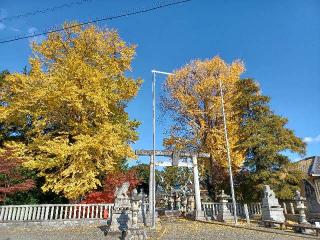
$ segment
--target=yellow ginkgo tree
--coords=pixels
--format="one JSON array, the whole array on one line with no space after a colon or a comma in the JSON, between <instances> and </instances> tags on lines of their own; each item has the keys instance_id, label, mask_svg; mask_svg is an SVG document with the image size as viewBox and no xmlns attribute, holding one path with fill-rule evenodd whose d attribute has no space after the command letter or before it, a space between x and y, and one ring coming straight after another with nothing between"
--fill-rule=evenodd
<instances>
[{"instance_id":1,"label":"yellow ginkgo tree","mask_svg":"<svg viewBox=\"0 0 320 240\"><path fill-rule=\"evenodd\" d=\"M39 176L45 177L45 183L42 189L64 194L68 198L72 200L77 199L101 184L99 178L107 171L112 171L123 159L135 156L129 144L137 139L136 127L140 124L134 120L130 120L128 114L125 110L127 103L137 94L142 80L127 77L127 72L131 70L131 63L135 53L135 46L126 44L119 36L116 31L100 29L92 25L88 27L74 27L74 23L64 24L64 31L49 34L46 40L32 45L33 55L29 60L30 64L30 72L26 74L15 73L7 76L0 92L0 101L4 103L0 105L0 121L9 127L14 125L17 132L23 132L25 141L15 145L23 156L28 159L25 163L26 168L37 170Z\"/></svg>"},{"instance_id":2,"label":"yellow ginkgo tree","mask_svg":"<svg viewBox=\"0 0 320 240\"><path fill-rule=\"evenodd\" d=\"M239 95L236 84L240 80L240 76L244 70L243 62L237 61L228 64L219 57L214 58L202 61L198 60L193 61L176 71L168 77L164 85L164 92L162 100L162 106L165 111L169 111L173 119L169 134L164 142L167 147L176 149L184 150L203 151L211 154L211 158L209 162L205 162L201 166L206 170L214 169L217 164L222 167L226 167L227 161L226 143L224 133L220 88L220 81L221 81L224 94L226 116L231 150L232 162L235 167L240 167L244 160L244 152L238 149L240 115L239 110L234 107Z\"/></svg>"}]
</instances>

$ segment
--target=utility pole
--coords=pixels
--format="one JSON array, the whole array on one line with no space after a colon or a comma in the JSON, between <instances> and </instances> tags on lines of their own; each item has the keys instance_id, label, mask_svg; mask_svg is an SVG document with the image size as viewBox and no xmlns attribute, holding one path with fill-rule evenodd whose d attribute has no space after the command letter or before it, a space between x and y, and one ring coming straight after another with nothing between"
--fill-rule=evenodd
<instances>
[{"instance_id":1,"label":"utility pole","mask_svg":"<svg viewBox=\"0 0 320 240\"><path fill-rule=\"evenodd\" d=\"M228 164L230 180L231 191L233 207L234 211L234 224L237 224L237 215L236 202L234 190L234 186L232 168L232 163L230 153L230 149L227 130L227 125L225 113L224 102L224 96L222 86L222 81L220 77L219 79L220 91L221 99L222 111L224 127L225 138L227 151Z\"/></svg>"}]
</instances>

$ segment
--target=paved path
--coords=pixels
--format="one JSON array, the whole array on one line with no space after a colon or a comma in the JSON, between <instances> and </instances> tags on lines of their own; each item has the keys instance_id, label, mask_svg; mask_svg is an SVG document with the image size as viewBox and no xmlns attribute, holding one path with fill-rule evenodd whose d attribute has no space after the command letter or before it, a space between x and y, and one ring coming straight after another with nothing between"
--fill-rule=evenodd
<instances>
[{"instance_id":1,"label":"paved path","mask_svg":"<svg viewBox=\"0 0 320 240\"><path fill-rule=\"evenodd\" d=\"M233 227L182 220L176 220L171 222L163 222L156 233L151 239L168 240L182 240L186 239L205 240L248 240L246 239L255 240L301 240L306 238L301 235L283 235L272 233L268 233ZM120 239L120 236L110 235L105 236L104 231L97 225L91 225L89 226L67 227L62 228L52 227L51 228L38 226L25 228L21 227L11 228L8 229L0 228L0 240L99 240Z\"/></svg>"}]
</instances>

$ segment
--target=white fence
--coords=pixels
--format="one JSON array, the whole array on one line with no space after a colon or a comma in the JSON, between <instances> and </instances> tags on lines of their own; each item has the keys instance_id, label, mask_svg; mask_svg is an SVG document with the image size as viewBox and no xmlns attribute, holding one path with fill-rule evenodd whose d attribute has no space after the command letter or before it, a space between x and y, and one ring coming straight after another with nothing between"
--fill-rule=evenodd
<instances>
[{"instance_id":1,"label":"white fence","mask_svg":"<svg viewBox=\"0 0 320 240\"><path fill-rule=\"evenodd\" d=\"M221 203L209 202L203 202L202 205L202 210L205 212L206 216L211 217L217 216L221 207ZM261 215L261 204L259 203L249 203L251 204L247 204L248 208L249 216ZM237 203L237 216L244 218L245 218L245 213L244 204ZM233 205L232 203L227 203L227 208L230 210L231 214L234 214L234 210Z\"/></svg>"},{"instance_id":2,"label":"white fence","mask_svg":"<svg viewBox=\"0 0 320 240\"><path fill-rule=\"evenodd\" d=\"M251 216L256 215L260 215L262 214L261 207L261 203L251 203L246 205L248 205L248 207L249 215Z\"/></svg>"},{"instance_id":3,"label":"white fence","mask_svg":"<svg viewBox=\"0 0 320 240\"><path fill-rule=\"evenodd\" d=\"M113 204L44 204L42 205L12 205L0 206L0 222L17 221L37 221L60 220L69 220L92 219L103 219L105 210L107 210L109 218L111 217Z\"/></svg>"},{"instance_id":4,"label":"white fence","mask_svg":"<svg viewBox=\"0 0 320 240\"><path fill-rule=\"evenodd\" d=\"M0 206L0 222L34 221L44 221L67 220L96 219L105 219L105 210L108 210L108 219L111 217L113 204L44 204L42 205L12 205ZM221 203L205 202L202 205L202 210L205 211L206 216L217 216L220 208L221 208ZM249 214L250 216L259 215L261 214L261 203L252 203L247 205ZM237 215L240 217L245 217L244 205L237 203ZM146 213L148 206L147 202L141 206L140 213L141 217ZM231 210L232 215L234 211L232 203L227 203L227 207Z\"/></svg>"},{"instance_id":5,"label":"white fence","mask_svg":"<svg viewBox=\"0 0 320 240\"><path fill-rule=\"evenodd\" d=\"M296 202L294 201L283 201L281 204L282 208L283 207L285 215L286 214L297 214L299 212L296 207Z\"/></svg>"}]
</instances>

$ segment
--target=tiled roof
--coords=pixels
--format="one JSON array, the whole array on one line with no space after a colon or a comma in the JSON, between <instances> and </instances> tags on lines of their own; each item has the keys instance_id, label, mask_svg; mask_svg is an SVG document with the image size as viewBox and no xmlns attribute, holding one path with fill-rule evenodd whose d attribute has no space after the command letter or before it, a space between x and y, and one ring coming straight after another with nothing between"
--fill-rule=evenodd
<instances>
[{"instance_id":1,"label":"tiled roof","mask_svg":"<svg viewBox=\"0 0 320 240\"><path fill-rule=\"evenodd\" d=\"M301 171L310 176L320 176L320 156L313 156L311 157L310 157L300 160L294 164L301 170Z\"/></svg>"},{"instance_id":2,"label":"tiled roof","mask_svg":"<svg viewBox=\"0 0 320 240\"><path fill-rule=\"evenodd\" d=\"M320 158L319 156L315 156L313 162L310 174L312 175L310 176L320 176Z\"/></svg>"}]
</instances>

